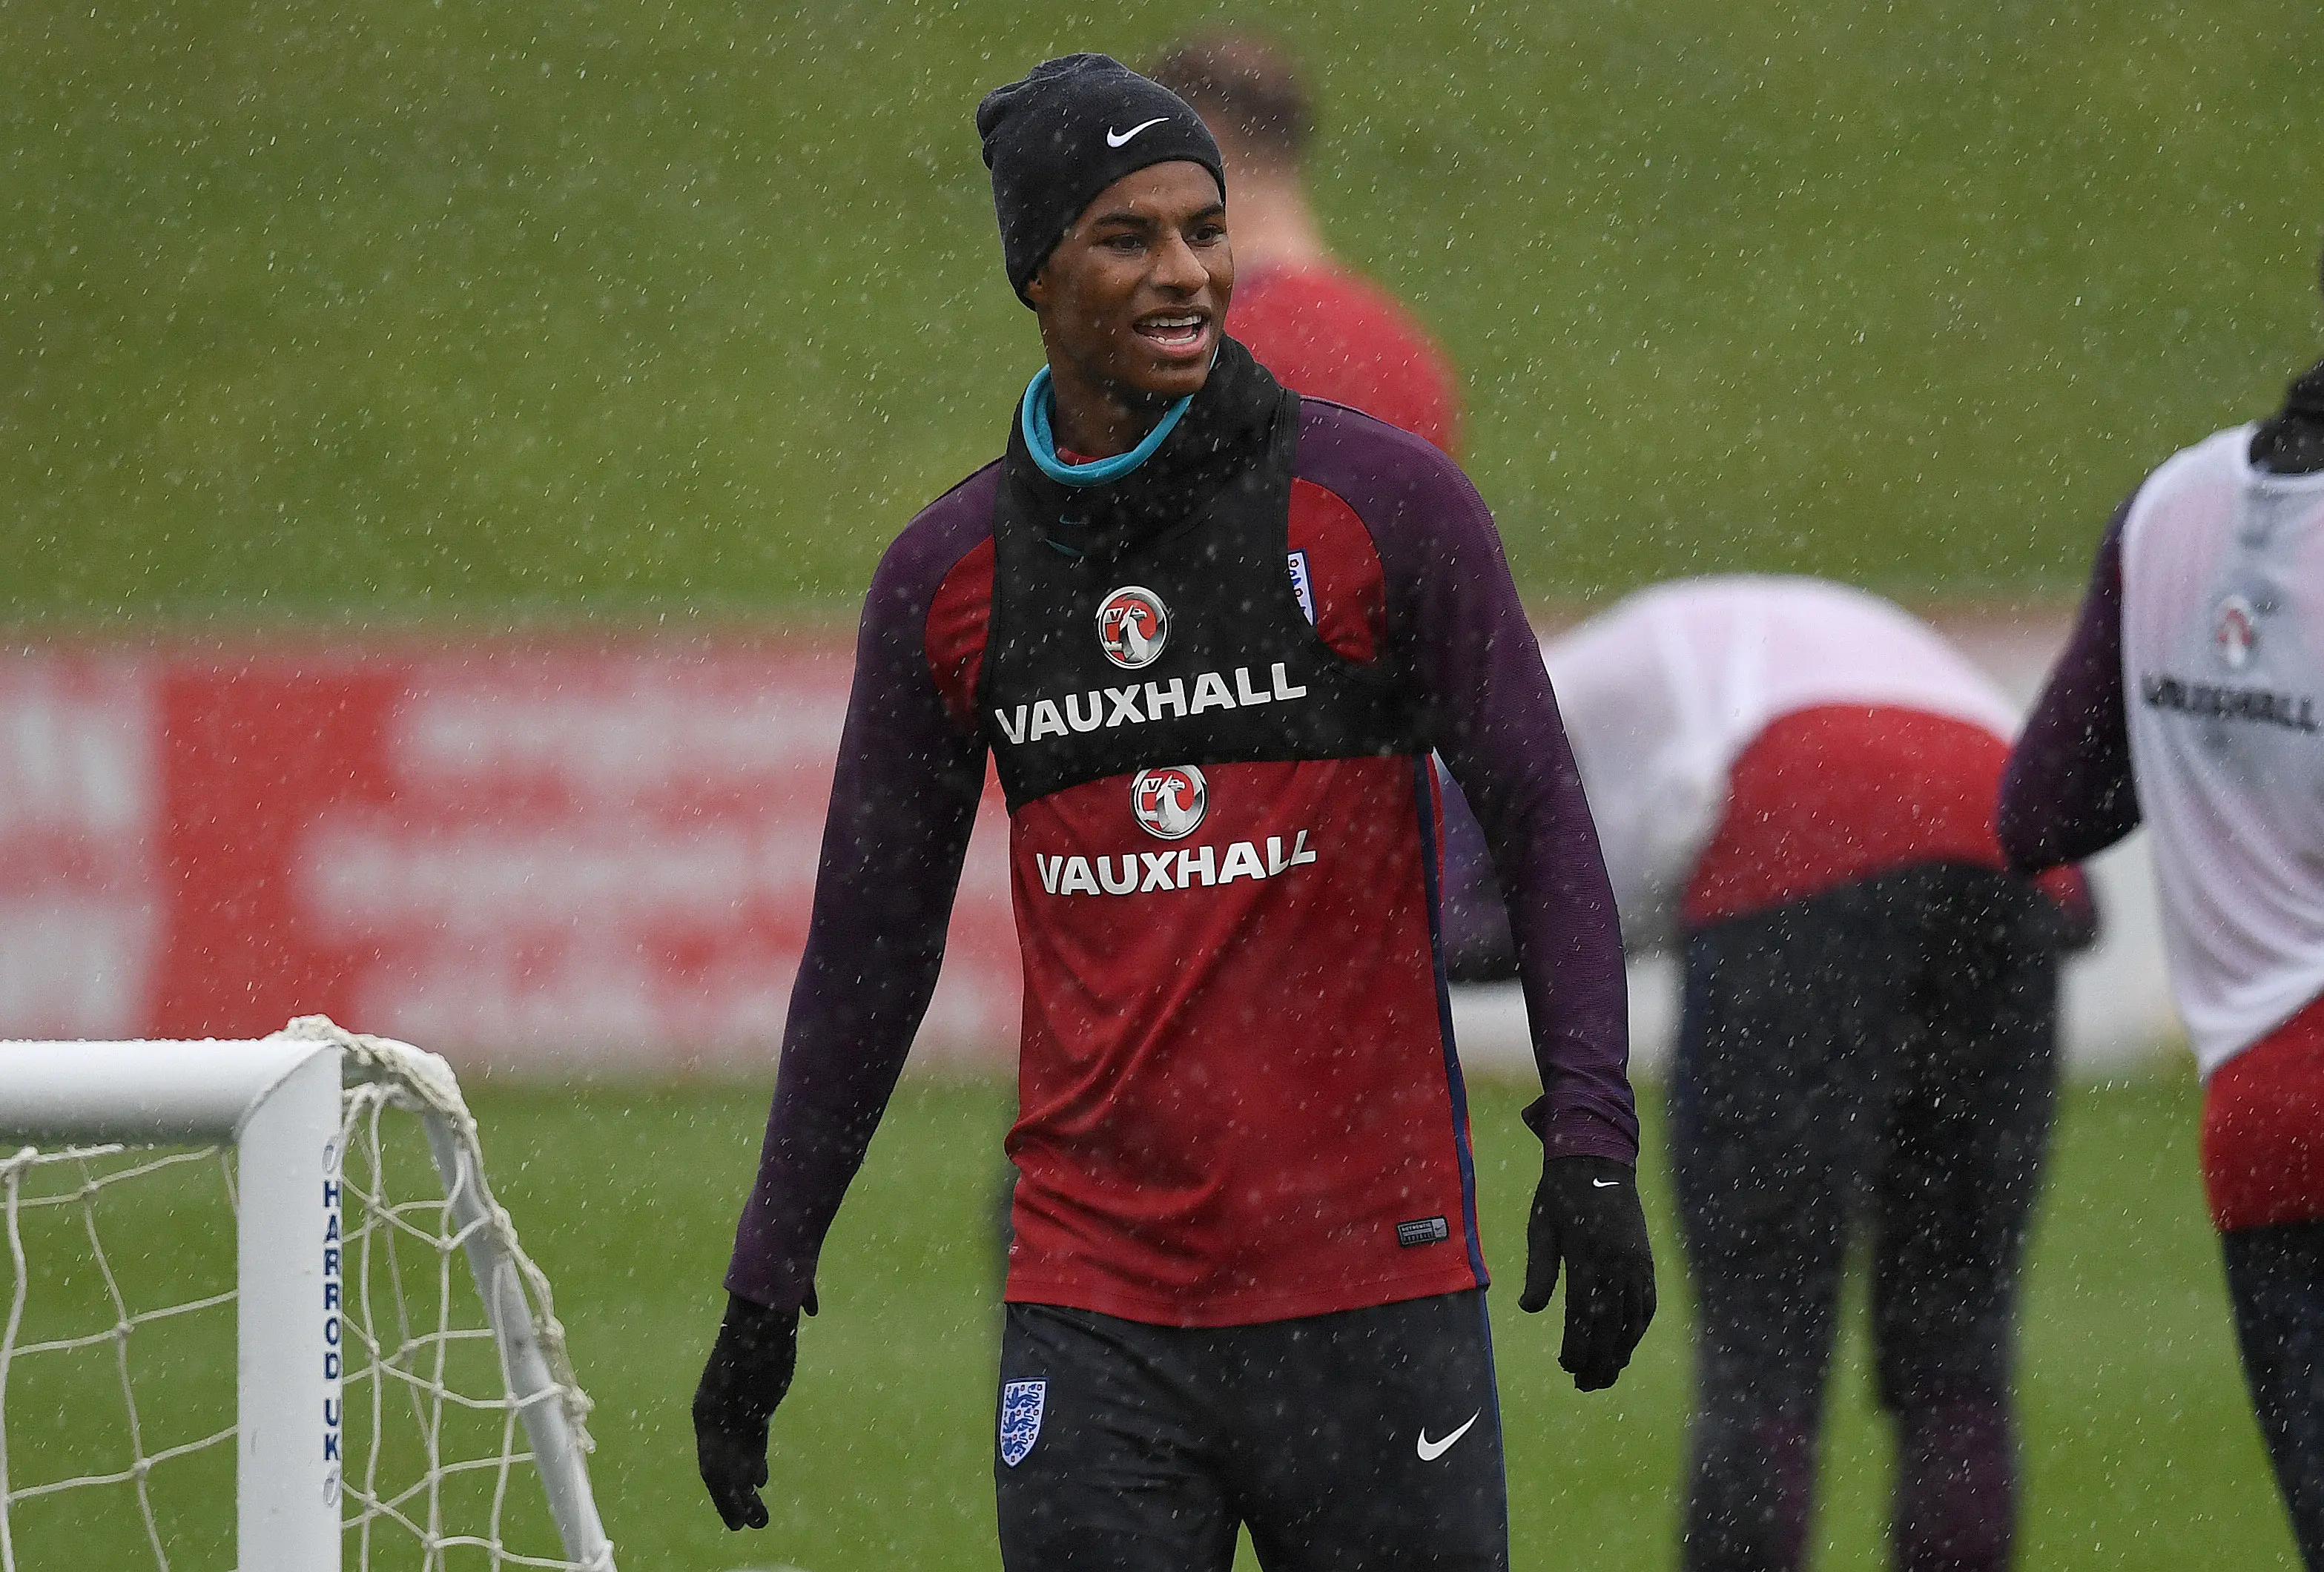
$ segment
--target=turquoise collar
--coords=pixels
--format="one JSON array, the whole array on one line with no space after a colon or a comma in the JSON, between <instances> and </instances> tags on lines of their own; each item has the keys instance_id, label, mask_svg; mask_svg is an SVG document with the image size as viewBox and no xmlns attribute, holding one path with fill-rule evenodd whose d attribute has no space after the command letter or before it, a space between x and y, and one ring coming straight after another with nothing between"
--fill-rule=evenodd
<instances>
[{"instance_id":1,"label":"turquoise collar","mask_svg":"<svg viewBox=\"0 0 2324 1572\"><path fill-rule=\"evenodd\" d=\"M1049 368L1045 365L1030 379L1020 404L1019 428L1034 463L1048 479L1068 486L1087 487L1110 483L1130 473L1156 452L1185 414L1194 397L1190 394L1175 401L1140 442L1127 453L1084 464L1067 464L1057 456L1052 428L1053 397Z\"/></svg>"}]
</instances>

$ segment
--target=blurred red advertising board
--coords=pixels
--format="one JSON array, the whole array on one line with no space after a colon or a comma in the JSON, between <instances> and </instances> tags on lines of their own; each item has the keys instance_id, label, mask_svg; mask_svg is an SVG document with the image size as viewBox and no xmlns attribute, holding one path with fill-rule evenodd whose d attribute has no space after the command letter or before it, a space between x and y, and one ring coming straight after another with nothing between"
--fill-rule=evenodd
<instances>
[{"instance_id":1,"label":"blurred red advertising board","mask_svg":"<svg viewBox=\"0 0 2324 1572\"><path fill-rule=\"evenodd\" d=\"M844 639L474 642L339 652L318 640L237 650L32 651L0 661L0 1036L250 1036L315 1010L355 1028L403 1037L472 1063L641 1066L771 1058L802 943L850 671ZM964 871L944 980L921 1035L924 1054L992 1054L1015 1038L1018 975L1001 815L990 799Z\"/></svg>"}]
</instances>

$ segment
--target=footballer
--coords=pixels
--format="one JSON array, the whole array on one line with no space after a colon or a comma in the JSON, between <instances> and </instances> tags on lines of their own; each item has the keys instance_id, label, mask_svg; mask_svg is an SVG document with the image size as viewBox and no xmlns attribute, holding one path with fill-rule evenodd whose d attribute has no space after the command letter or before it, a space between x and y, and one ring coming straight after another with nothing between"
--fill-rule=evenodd
<instances>
[{"instance_id":1,"label":"footballer","mask_svg":"<svg viewBox=\"0 0 2324 1572\"><path fill-rule=\"evenodd\" d=\"M1681 1572L1774 1572L1807 1563L1818 1443L1845 1266L1860 1244L1868 1271L1877 1394L1896 1441L1890 1537L1899 1567L1996 1572L2011 1564L2018 1501L2014 1375L2020 1276L2055 1103L2059 958L2094 928L2087 886L2071 869L2031 880L2010 869L1993 827L1995 798L2018 717L2005 695L1933 630L1883 600L1839 584L1792 576L1721 575L1660 584L1594 616L1544 648L1597 824L1629 945L1676 952L1683 982L1668 1121L1681 1242L1699 1311L1678 1560ZM1447 929L1498 939L1464 898L1492 887L1489 868L1465 869L1450 851ZM1459 805L1448 793L1447 848L1482 839L1455 831Z\"/></svg>"},{"instance_id":2,"label":"footballer","mask_svg":"<svg viewBox=\"0 0 2324 1572\"><path fill-rule=\"evenodd\" d=\"M1522 1308L1538 1311L1565 1280L1563 1365L1585 1391L1614 1382L1654 1313L1654 1268L1633 1175L1637 1154L1618 923L1587 804L1491 519L1470 483L1438 447L1364 414L1286 391L1223 331L1235 280L1220 151L1185 102L1102 55L1074 55L990 94L977 112L1010 285L1035 314L1047 363L1005 401L1007 452L928 506L889 549L868 592L806 952L795 987L761 1165L739 1223L725 1315L694 1402L701 1474L729 1527L763 1526L769 1419L788 1386L823 1238L881 1114L936 979L954 887L990 758L1004 790L1025 991L994 1466L1005 1567L1226 1572L1241 1527L1269 1569L1506 1568L1510 1552L1471 1134L1440 961L1437 753L1468 790L1502 876L1545 1092L1525 1116L1543 1147Z\"/></svg>"},{"instance_id":3,"label":"footballer","mask_svg":"<svg viewBox=\"0 0 2324 1572\"><path fill-rule=\"evenodd\" d=\"M2222 431L2173 456L2144 481L2104 530L2078 622L2012 757L1999 806L2000 840L2021 868L2043 868L2092 855L2144 823L2151 828L2171 983L2205 1082L2200 1157L2247 1384L2304 1564L2324 1570L2324 363L2299 376L2273 417Z\"/></svg>"}]
</instances>

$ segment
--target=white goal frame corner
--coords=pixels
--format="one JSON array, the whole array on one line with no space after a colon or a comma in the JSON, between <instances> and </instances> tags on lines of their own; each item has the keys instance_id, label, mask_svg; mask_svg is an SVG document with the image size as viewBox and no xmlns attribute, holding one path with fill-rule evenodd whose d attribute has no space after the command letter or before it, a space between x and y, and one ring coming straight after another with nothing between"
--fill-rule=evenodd
<instances>
[{"instance_id":1,"label":"white goal frame corner","mask_svg":"<svg viewBox=\"0 0 2324 1572\"><path fill-rule=\"evenodd\" d=\"M576 1380L545 1276L519 1246L512 1223L486 1185L475 1122L446 1060L404 1043L347 1032L323 1016L302 1016L266 1038L242 1041L0 1042L0 1154L57 1144L231 1145L237 1148L237 1336L236 1539L239 1572L337 1572L343 1541L341 1211L346 1099L362 1089L420 1118L439 1175L456 1237L467 1257L567 1558L590 1572L614 1571L586 1474L588 1400Z\"/></svg>"}]
</instances>

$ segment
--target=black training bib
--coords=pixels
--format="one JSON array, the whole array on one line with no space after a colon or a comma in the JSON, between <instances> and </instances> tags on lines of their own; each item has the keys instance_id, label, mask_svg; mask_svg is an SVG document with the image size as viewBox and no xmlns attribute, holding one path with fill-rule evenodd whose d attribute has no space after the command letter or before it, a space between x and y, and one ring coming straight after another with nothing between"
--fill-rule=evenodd
<instances>
[{"instance_id":1,"label":"black training bib","mask_svg":"<svg viewBox=\"0 0 2324 1572\"><path fill-rule=\"evenodd\" d=\"M1288 514L1299 421L1297 395L1283 391L1263 446L1186 518L1112 554L1075 552L1037 490L1006 471L994 504L995 575L990 628L979 688L980 722L992 749L1010 808L1075 785L1154 767L1426 753L1429 748L1414 685L1389 660L1359 667L1329 648L1304 613L1289 561Z\"/></svg>"}]
</instances>

